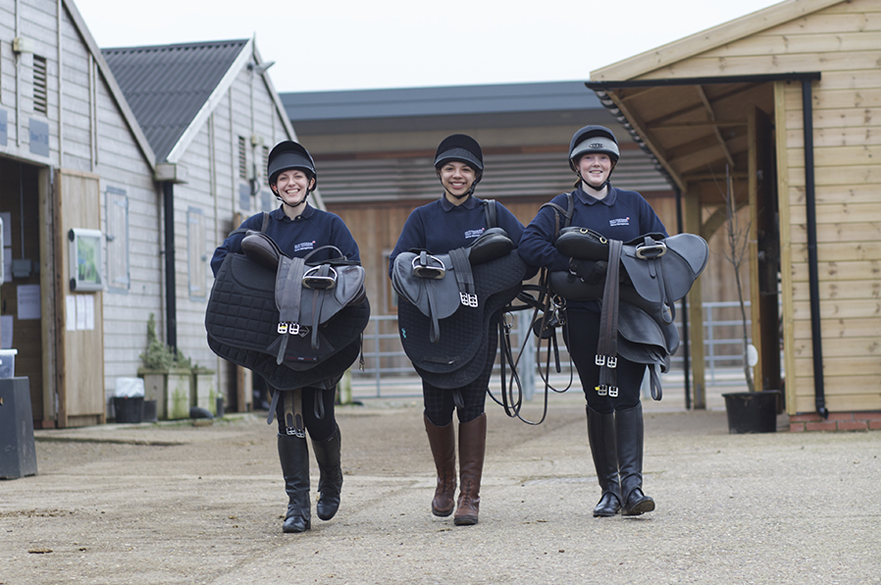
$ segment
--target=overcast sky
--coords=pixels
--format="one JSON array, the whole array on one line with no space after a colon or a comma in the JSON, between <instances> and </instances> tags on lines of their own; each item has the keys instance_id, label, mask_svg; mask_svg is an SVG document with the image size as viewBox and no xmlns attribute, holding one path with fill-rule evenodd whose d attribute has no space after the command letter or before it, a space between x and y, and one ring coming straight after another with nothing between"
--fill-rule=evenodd
<instances>
[{"instance_id":1,"label":"overcast sky","mask_svg":"<svg viewBox=\"0 0 881 585\"><path fill-rule=\"evenodd\" d=\"M276 61L269 74L278 92L585 80L593 70L778 3L777 0L740 0L736 2L701 0L618 0L610 3L593 0L373 0L212 0L74 0L98 45L103 48L249 38L256 35L257 47L264 61Z\"/></svg>"}]
</instances>

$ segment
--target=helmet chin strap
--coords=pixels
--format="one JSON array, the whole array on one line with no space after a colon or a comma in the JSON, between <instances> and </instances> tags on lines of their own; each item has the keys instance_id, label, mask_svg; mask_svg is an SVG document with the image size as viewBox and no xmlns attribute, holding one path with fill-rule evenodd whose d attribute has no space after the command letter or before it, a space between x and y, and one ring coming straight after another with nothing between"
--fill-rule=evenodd
<instances>
[{"instance_id":1,"label":"helmet chin strap","mask_svg":"<svg viewBox=\"0 0 881 585\"><path fill-rule=\"evenodd\" d=\"M437 176L441 183L444 188L445 192L449 193L451 196L458 200L466 198L474 193L476 185L480 180L480 178L476 178L474 182L470 186L469 190L461 195L457 195L449 192L443 184L439 171L437 171Z\"/></svg>"}]
</instances>

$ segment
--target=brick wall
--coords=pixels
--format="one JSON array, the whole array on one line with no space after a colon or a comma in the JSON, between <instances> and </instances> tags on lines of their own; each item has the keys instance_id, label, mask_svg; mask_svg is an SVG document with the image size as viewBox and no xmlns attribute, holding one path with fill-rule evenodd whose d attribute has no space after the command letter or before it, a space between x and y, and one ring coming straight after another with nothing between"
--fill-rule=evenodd
<instances>
[{"instance_id":1,"label":"brick wall","mask_svg":"<svg viewBox=\"0 0 881 585\"><path fill-rule=\"evenodd\" d=\"M881 411L858 411L856 412L842 412L830 413L828 419L823 419L818 413L800 414L790 416L790 432L817 431L854 431L881 430Z\"/></svg>"}]
</instances>

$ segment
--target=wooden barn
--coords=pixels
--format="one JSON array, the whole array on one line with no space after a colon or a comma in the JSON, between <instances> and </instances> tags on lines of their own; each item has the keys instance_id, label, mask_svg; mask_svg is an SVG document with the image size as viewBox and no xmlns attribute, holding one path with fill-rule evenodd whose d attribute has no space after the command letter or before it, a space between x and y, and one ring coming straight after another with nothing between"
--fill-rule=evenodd
<instances>
[{"instance_id":1,"label":"wooden barn","mask_svg":"<svg viewBox=\"0 0 881 585\"><path fill-rule=\"evenodd\" d=\"M154 307L132 306L130 295L122 295L113 306L124 326L107 334L117 334L114 347L125 347L108 366L108 377L130 373L145 345L143 336L149 311L155 313L169 345L176 347L197 366L214 372L213 396L224 396L230 410L248 411L251 407L251 373L217 357L207 345L204 322L213 276L208 264L217 245L250 214L274 209L278 204L267 183L266 167L269 150L279 141L297 138L267 72L273 63L263 63L252 38L227 41L102 49L102 53L155 154L163 224L154 226L156 239L151 250L163 274L152 282ZM311 204L323 207L320 193L315 193ZM129 339L129 331L139 332Z\"/></svg>"},{"instance_id":2,"label":"wooden barn","mask_svg":"<svg viewBox=\"0 0 881 585\"><path fill-rule=\"evenodd\" d=\"M38 427L81 426L105 421L105 366L115 355L108 338L120 324L111 322L103 309L115 286L132 289L131 305L144 305L144 313L159 304L154 283L161 281L155 234L161 217L154 177L155 155L72 1L4 0L0 4L0 211L4 220L5 281L1 289L3 347L16 348L15 376L28 377L34 421ZM129 225L118 223L119 215L111 213L116 200L125 201ZM116 235L121 228L127 230L123 236L105 246L100 235ZM138 350L133 348L127 375L135 375ZM143 345L145 336L140 328L124 331ZM101 253L111 264L110 271L104 269ZM130 252L125 268L119 254ZM70 259L73 250L80 251L80 259Z\"/></svg>"},{"instance_id":3,"label":"wooden barn","mask_svg":"<svg viewBox=\"0 0 881 585\"><path fill-rule=\"evenodd\" d=\"M749 275L754 343L758 348L757 389L785 388L785 405L793 430L881 428L881 304L881 209L878 202L881 178L881 4L875 0L788 0L771 7L592 72L587 86L596 91L605 105L643 141L683 195L686 229L709 239L725 229L724 194L730 194L749 219ZM700 344L693 342L695 386L702 384ZM699 317L701 290L691 294L691 315ZM692 340L700 340L701 327L692 327Z\"/></svg>"},{"instance_id":4,"label":"wooden barn","mask_svg":"<svg viewBox=\"0 0 881 585\"><path fill-rule=\"evenodd\" d=\"M0 336L4 348L16 348L15 376L28 378L34 422L39 428L80 426L101 423L112 415L111 399L118 378L137 376L147 344L147 322L153 313L160 339L180 349L193 362L213 373L209 382L215 393L227 396L227 406L249 409L249 396L235 380L246 377L212 354L205 339L204 314L212 279L208 263L213 250L242 216L276 206L265 180L265 159L274 142L295 137L289 120L252 39L207 43L100 51L72 0L0 0L0 213L4 226L5 279L0 290Z\"/></svg>"}]
</instances>

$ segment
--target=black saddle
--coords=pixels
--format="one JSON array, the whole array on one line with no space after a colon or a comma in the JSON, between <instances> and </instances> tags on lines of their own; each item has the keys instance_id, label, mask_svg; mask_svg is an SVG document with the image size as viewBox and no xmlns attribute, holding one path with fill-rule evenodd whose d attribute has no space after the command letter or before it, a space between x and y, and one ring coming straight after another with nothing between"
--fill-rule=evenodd
<instances>
[{"instance_id":1,"label":"black saddle","mask_svg":"<svg viewBox=\"0 0 881 585\"><path fill-rule=\"evenodd\" d=\"M305 266L298 282L288 278L294 264L283 260L274 271L264 262L258 263L241 254L228 254L218 272L209 298L205 322L209 346L217 355L260 374L274 389L289 390L322 384L328 380L335 380L354 363L360 352L360 337L369 320L370 311L369 302L364 294L353 294L347 304L339 303L337 294L347 297L353 288L338 278L348 265L336 267L337 276L335 286L328 286L334 274L329 269L320 269L314 272L320 278L311 283L315 288L309 288L303 281L306 272L315 266ZM299 305L304 311L295 313L285 296L289 291L276 287L280 280L300 289L301 295Z\"/></svg>"},{"instance_id":2,"label":"black saddle","mask_svg":"<svg viewBox=\"0 0 881 585\"><path fill-rule=\"evenodd\" d=\"M398 314L399 333L405 352L422 378L436 387L453 389L466 385L478 377L485 365L493 316L517 296L527 269L516 250L511 249L502 256L475 265L465 262L471 278L469 293L460 289L456 278L449 273L438 279L424 278L426 282L415 284L426 287L436 287L431 294L424 292L412 302L412 296L399 293ZM395 268L411 266L418 255L413 253L403 253L396 258ZM448 307L455 306L451 314L430 312L434 306ZM455 263L453 273L463 267ZM432 295L436 297L437 304L428 300ZM395 287L399 290L400 279ZM453 251L454 257L460 253Z\"/></svg>"},{"instance_id":3,"label":"black saddle","mask_svg":"<svg viewBox=\"0 0 881 585\"><path fill-rule=\"evenodd\" d=\"M706 266L709 254L708 245L700 236L685 233L667 237L662 234L646 234L626 244L612 240L600 239L595 232L574 227L563 229L557 241L558 250L570 257L585 260L608 260L608 272L604 283L585 283L573 274L566 272L551 272L550 285L556 294L571 300L603 300L597 362L601 367L600 387L608 386L615 391L614 365L618 354L631 361L650 366L652 395L659 400L661 396L659 373L669 370L670 357L678 348L680 339L674 323L676 301L684 297ZM618 268L624 269L619 278Z\"/></svg>"}]
</instances>

